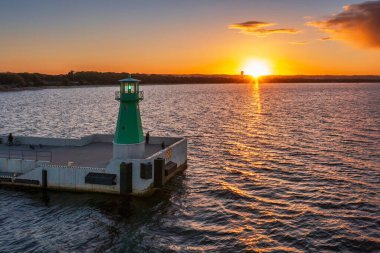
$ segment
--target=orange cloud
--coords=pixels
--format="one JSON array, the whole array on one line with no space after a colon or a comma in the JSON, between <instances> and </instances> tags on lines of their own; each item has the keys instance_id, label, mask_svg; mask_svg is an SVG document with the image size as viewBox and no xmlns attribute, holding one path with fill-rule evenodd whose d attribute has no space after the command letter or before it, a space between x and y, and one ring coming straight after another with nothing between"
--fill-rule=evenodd
<instances>
[{"instance_id":1,"label":"orange cloud","mask_svg":"<svg viewBox=\"0 0 380 253\"><path fill-rule=\"evenodd\" d=\"M309 43L310 42L304 41L298 41L294 42L288 42L289 44L294 45L305 45Z\"/></svg>"},{"instance_id":2,"label":"orange cloud","mask_svg":"<svg viewBox=\"0 0 380 253\"><path fill-rule=\"evenodd\" d=\"M308 22L307 25L316 27L325 32L330 34L332 36L321 40L336 39L341 39L358 45L364 47L380 48L380 1L370 1L362 3L344 6L342 12L324 19L324 20Z\"/></svg>"},{"instance_id":3,"label":"orange cloud","mask_svg":"<svg viewBox=\"0 0 380 253\"><path fill-rule=\"evenodd\" d=\"M274 26L278 24L274 23L265 22L257 21L248 21L246 22L238 23L229 25L230 30L231 29L237 29L241 30L242 33L252 35L259 37L264 37L268 35L279 33L294 34L299 32L300 31L295 29L289 28L285 28L269 29L265 27Z\"/></svg>"},{"instance_id":4,"label":"orange cloud","mask_svg":"<svg viewBox=\"0 0 380 253\"><path fill-rule=\"evenodd\" d=\"M334 40L330 37L322 37L324 38L320 38L319 40L324 41Z\"/></svg>"}]
</instances>

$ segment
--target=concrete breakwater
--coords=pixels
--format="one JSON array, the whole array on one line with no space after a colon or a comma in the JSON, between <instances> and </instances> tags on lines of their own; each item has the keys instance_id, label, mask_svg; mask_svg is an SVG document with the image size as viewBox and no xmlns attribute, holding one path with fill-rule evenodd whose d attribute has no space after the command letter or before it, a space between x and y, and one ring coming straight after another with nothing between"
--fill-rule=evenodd
<instances>
[{"instance_id":1,"label":"concrete breakwater","mask_svg":"<svg viewBox=\"0 0 380 253\"><path fill-rule=\"evenodd\" d=\"M16 136L12 146L7 145L7 136L0 136L0 184L36 187L42 187L44 170L47 175L47 189L74 191L99 192L117 194L133 194L142 195L150 193L156 188L161 187L174 175L186 167L187 161L187 139L177 137L150 137L149 143L145 143L144 155L138 159L113 159L113 135L101 134L95 134L76 139L22 136Z\"/></svg>"}]
</instances>

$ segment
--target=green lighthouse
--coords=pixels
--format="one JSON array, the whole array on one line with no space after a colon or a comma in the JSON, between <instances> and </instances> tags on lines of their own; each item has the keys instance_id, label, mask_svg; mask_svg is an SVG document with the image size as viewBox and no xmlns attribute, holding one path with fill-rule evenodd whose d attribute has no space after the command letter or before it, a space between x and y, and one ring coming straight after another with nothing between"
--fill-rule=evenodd
<instances>
[{"instance_id":1,"label":"green lighthouse","mask_svg":"<svg viewBox=\"0 0 380 253\"><path fill-rule=\"evenodd\" d=\"M132 78L129 74L129 77L121 80L119 80L120 84L120 90L116 91L115 98L116 100L120 101L120 105L119 110L117 123L114 140L114 158L122 159L133 158L138 158L143 156L145 148L144 138L139 107L139 101L143 99L143 91L140 91L139 84L139 80Z\"/></svg>"}]
</instances>

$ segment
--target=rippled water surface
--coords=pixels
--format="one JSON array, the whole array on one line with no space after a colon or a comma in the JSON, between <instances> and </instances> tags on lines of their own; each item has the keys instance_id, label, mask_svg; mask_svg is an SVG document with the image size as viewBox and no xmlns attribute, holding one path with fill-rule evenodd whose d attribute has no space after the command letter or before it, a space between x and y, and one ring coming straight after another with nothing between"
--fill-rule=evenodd
<instances>
[{"instance_id":1,"label":"rippled water surface","mask_svg":"<svg viewBox=\"0 0 380 253\"><path fill-rule=\"evenodd\" d=\"M380 84L236 84L214 84L210 85L180 85L144 86L145 100L140 104L144 128L151 131L151 135L180 135L189 138L188 170L175 177L166 188L151 197L142 199L92 194L50 193L51 200L47 207L40 199L41 193L0 188L0 252L53 252L57 251L78 252L88 251L155 252L305 252L341 251L346 252L379 252L380 246ZM27 135L76 137L93 133L113 133L119 104L113 99L115 87L75 88L0 93L0 132Z\"/></svg>"}]
</instances>

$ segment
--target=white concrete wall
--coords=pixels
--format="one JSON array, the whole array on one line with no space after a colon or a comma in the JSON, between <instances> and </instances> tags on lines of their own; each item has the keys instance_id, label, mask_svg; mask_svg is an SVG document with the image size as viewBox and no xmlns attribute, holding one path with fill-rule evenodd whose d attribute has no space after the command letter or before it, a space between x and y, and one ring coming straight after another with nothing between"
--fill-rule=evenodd
<instances>
[{"instance_id":1,"label":"white concrete wall","mask_svg":"<svg viewBox=\"0 0 380 253\"><path fill-rule=\"evenodd\" d=\"M93 142L110 143L112 143L114 138L114 135L112 134L97 134L93 135Z\"/></svg>"},{"instance_id":2,"label":"white concrete wall","mask_svg":"<svg viewBox=\"0 0 380 253\"><path fill-rule=\"evenodd\" d=\"M8 165L7 172L19 172L21 171L22 159L8 159Z\"/></svg>"},{"instance_id":3,"label":"white concrete wall","mask_svg":"<svg viewBox=\"0 0 380 253\"><path fill-rule=\"evenodd\" d=\"M177 141L171 144L171 145L166 147L165 149L161 150L146 159L153 160L159 157L165 159L165 163L172 161L178 164L178 166L182 165L187 159L187 139L183 138L172 138L171 142L173 140ZM167 155L168 151L169 152L173 153L171 157L167 157ZM161 137L156 137L158 142L160 141L159 138ZM165 137L161 138L164 139L168 139Z\"/></svg>"},{"instance_id":4,"label":"white concrete wall","mask_svg":"<svg viewBox=\"0 0 380 253\"><path fill-rule=\"evenodd\" d=\"M51 163L48 161L36 161L36 167L45 166L49 165Z\"/></svg>"},{"instance_id":5,"label":"white concrete wall","mask_svg":"<svg viewBox=\"0 0 380 253\"><path fill-rule=\"evenodd\" d=\"M49 171L49 168L47 167L48 174L53 172L57 171L58 176L59 180L57 186L64 188L75 189L76 187L76 176L75 169L70 167L64 168L59 167L54 168L54 171Z\"/></svg>"},{"instance_id":6,"label":"white concrete wall","mask_svg":"<svg viewBox=\"0 0 380 253\"><path fill-rule=\"evenodd\" d=\"M26 173L36 168L36 161L34 160L22 160L21 164L21 168L19 172L22 173Z\"/></svg>"},{"instance_id":7,"label":"white concrete wall","mask_svg":"<svg viewBox=\"0 0 380 253\"><path fill-rule=\"evenodd\" d=\"M8 158L0 158L0 172L7 172L8 168Z\"/></svg>"},{"instance_id":8,"label":"white concrete wall","mask_svg":"<svg viewBox=\"0 0 380 253\"><path fill-rule=\"evenodd\" d=\"M151 161L152 165L152 179L142 179L140 176L140 167L142 162L134 160L135 161L131 161L133 165L132 166L132 182L133 180L132 186L132 190L134 193L138 193L143 192L150 188L152 185L154 181L154 163L155 162ZM150 161L146 161L143 163L147 163Z\"/></svg>"},{"instance_id":9,"label":"white concrete wall","mask_svg":"<svg viewBox=\"0 0 380 253\"><path fill-rule=\"evenodd\" d=\"M145 142L141 142L143 143L131 144L121 144L113 143L113 159L122 159L120 160L129 159L139 159L143 158L145 151Z\"/></svg>"},{"instance_id":10,"label":"white concrete wall","mask_svg":"<svg viewBox=\"0 0 380 253\"><path fill-rule=\"evenodd\" d=\"M168 161L171 161L177 163L178 165L179 166L185 163L187 159L187 139L182 139L174 145L164 149L164 152L166 152L171 149L172 151L171 150L172 155L170 159L165 156L165 160L167 164Z\"/></svg>"},{"instance_id":11,"label":"white concrete wall","mask_svg":"<svg viewBox=\"0 0 380 253\"><path fill-rule=\"evenodd\" d=\"M92 172L99 173L106 173L104 168L78 167L50 165L44 165L46 166L41 166L25 174L18 177L18 178L36 180L42 182L42 171L43 169L47 170L48 180L48 188L52 188L65 190L95 192L116 193L120 192L118 185L114 185L110 186L106 185L88 184L85 183L85 177L88 173Z\"/></svg>"},{"instance_id":12,"label":"white concrete wall","mask_svg":"<svg viewBox=\"0 0 380 253\"><path fill-rule=\"evenodd\" d=\"M4 158L0 158L0 172L11 172L22 173L26 173L42 165L47 165L51 162L45 161L26 160L20 159L16 159L10 158L12 159Z\"/></svg>"}]
</instances>

